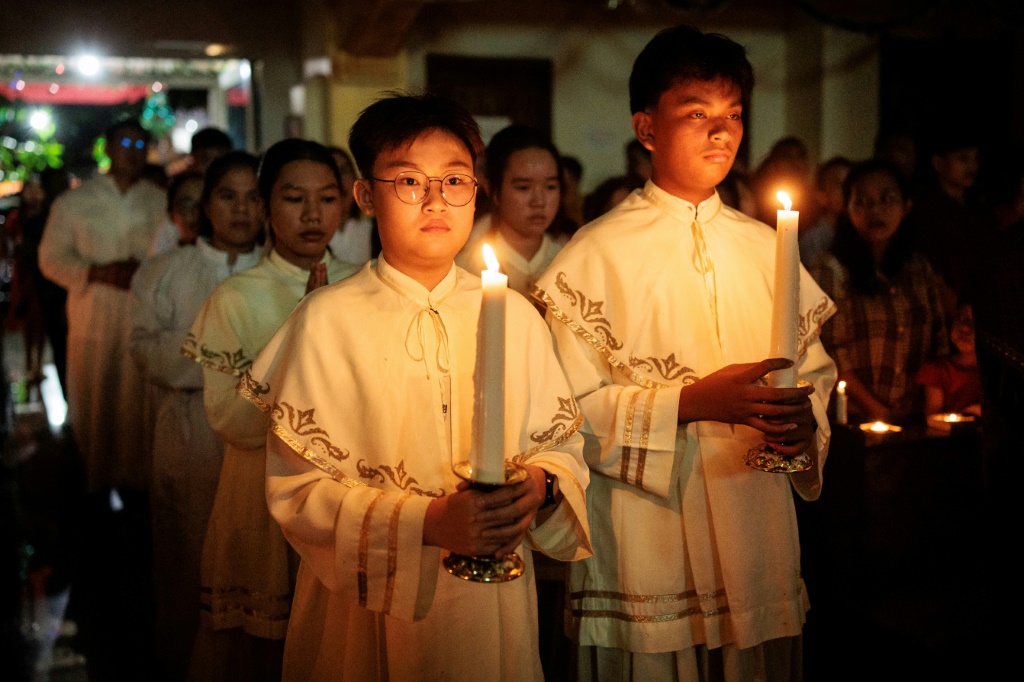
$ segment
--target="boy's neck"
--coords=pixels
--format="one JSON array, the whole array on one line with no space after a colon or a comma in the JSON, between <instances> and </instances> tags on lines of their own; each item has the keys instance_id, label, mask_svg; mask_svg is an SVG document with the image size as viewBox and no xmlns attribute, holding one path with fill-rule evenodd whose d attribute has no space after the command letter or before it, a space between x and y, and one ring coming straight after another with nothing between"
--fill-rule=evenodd
<instances>
[{"instance_id":1,"label":"boy's neck","mask_svg":"<svg viewBox=\"0 0 1024 682\"><path fill-rule=\"evenodd\" d=\"M651 179L657 187L670 194L676 197L693 204L695 207L715 194L715 187L707 188L699 188L689 187L680 183L674 182L669 178L662 178L656 173L652 175Z\"/></svg>"},{"instance_id":2,"label":"boy's neck","mask_svg":"<svg viewBox=\"0 0 1024 682\"><path fill-rule=\"evenodd\" d=\"M399 272L419 283L429 292L444 280L452 268L453 261L449 261L446 265L419 265L400 261L396 262L391 258L382 253L387 264Z\"/></svg>"}]
</instances>

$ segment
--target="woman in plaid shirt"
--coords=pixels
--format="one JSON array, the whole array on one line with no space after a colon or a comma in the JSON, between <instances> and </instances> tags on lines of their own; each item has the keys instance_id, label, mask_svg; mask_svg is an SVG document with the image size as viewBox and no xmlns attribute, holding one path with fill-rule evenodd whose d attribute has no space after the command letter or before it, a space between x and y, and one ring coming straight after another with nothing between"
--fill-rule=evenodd
<instances>
[{"instance_id":1,"label":"woman in plaid shirt","mask_svg":"<svg viewBox=\"0 0 1024 682\"><path fill-rule=\"evenodd\" d=\"M844 183L845 211L839 218L834 245L809 270L819 284L837 305L837 313L822 331L822 342L837 363L840 379L847 382L851 420L881 420L895 424L921 414L921 388L913 380L922 363L947 353L947 338L939 294L938 279L925 257L912 250L912 235L905 219L911 204L903 176L885 162L874 160L855 166Z\"/></svg>"}]
</instances>

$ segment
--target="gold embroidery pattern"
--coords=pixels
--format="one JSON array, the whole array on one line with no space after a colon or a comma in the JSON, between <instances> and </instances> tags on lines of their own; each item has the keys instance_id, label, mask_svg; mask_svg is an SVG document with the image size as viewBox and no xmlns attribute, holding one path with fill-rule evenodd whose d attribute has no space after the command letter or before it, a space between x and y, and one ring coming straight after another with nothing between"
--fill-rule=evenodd
<instances>
[{"instance_id":1,"label":"gold embroidery pattern","mask_svg":"<svg viewBox=\"0 0 1024 682\"><path fill-rule=\"evenodd\" d=\"M315 408L310 408L306 410L299 410L288 403L280 402L275 402L272 409L275 419L282 419L287 411L288 426L295 435L307 438L311 444L321 447L326 455L337 460L346 460L350 454L348 450L335 446L330 442L328 432L317 426L314 416Z\"/></svg>"},{"instance_id":2,"label":"gold embroidery pattern","mask_svg":"<svg viewBox=\"0 0 1024 682\"><path fill-rule=\"evenodd\" d=\"M200 586L200 610L206 612L219 621L225 618L241 617L264 621L272 624L288 621L293 594L269 594L242 587L220 587Z\"/></svg>"},{"instance_id":3,"label":"gold embroidery pattern","mask_svg":"<svg viewBox=\"0 0 1024 682\"><path fill-rule=\"evenodd\" d=\"M243 348L232 351L214 351L203 345L198 345L198 341L193 335L189 334L181 349L182 354L208 369L239 377L252 365L253 360L246 357Z\"/></svg>"},{"instance_id":4,"label":"gold embroidery pattern","mask_svg":"<svg viewBox=\"0 0 1024 682\"><path fill-rule=\"evenodd\" d=\"M368 569L368 555L370 527L373 513L377 505L384 496L378 493L370 503L364 515L360 531L358 550L358 558L357 579L359 604L363 607L367 607L368 579L367 575Z\"/></svg>"},{"instance_id":5,"label":"gold embroidery pattern","mask_svg":"<svg viewBox=\"0 0 1024 682\"><path fill-rule=\"evenodd\" d=\"M640 395L640 391L634 391L631 396L627 405L623 438L623 445L621 455L621 461L620 478L623 482L628 483L629 469L632 452L632 435L636 406Z\"/></svg>"},{"instance_id":6,"label":"gold embroidery pattern","mask_svg":"<svg viewBox=\"0 0 1024 682\"><path fill-rule=\"evenodd\" d=\"M580 429L584 420L583 414L577 411L575 420L561 433L550 440L544 442L532 447L524 452L515 455L512 459L515 462L522 462L540 452L555 448L567 440Z\"/></svg>"},{"instance_id":7,"label":"gold embroidery pattern","mask_svg":"<svg viewBox=\"0 0 1024 682\"><path fill-rule=\"evenodd\" d=\"M637 459L636 482L637 487L643 489L643 478L648 448L649 437L652 419L654 403L657 389L649 391L645 405Z\"/></svg>"},{"instance_id":8,"label":"gold embroidery pattern","mask_svg":"<svg viewBox=\"0 0 1024 682\"><path fill-rule=\"evenodd\" d=\"M556 285L561 293L568 299L573 307L579 307L581 318L591 324L603 342L612 350L618 350L622 348L622 343L611 334L611 323L605 318L603 309L604 301L597 301L590 299L580 290L574 290L567 284L565 272L559 272L556 278Z\"/></svg>"},{"instance_id":9,"label":"gold embroidery pattern","mask_svg":"<svg viewBox=\"0 0 1024 682\"><path fill-rule=\"evenodd\" d=\"M271 431L301 457L326 473L333 479L350 487L366 485L348 477L322 456L308 449L283 428L274 422L271 426Z\"/></svg>"},{"instance_id":10,"label":"gold embroidery pattern","mask_svg":"<svg viewBox=\"0 0 1024 682\"><path fill-rule=\"evenodd\" d=\"M355 464L361 477L371 480L379 479L382 484L386 482L385 475L397 487L403 491L412 492L425 497L440 498L445 496L445 492L442 488L435 491L427 491L415 485L419 480L408 475L403 460L394 468L385 464L381 464L376 467L369 466L363 458Z\"/></svg>"},{"instance_id":11,"label":"gold embroidery pattern","mask_svg":"<svg viewBox=\"0 0 1024 682\"><path fill-rule=\"evenodd\" d=\"M532 434L530 438L533 442L542 443L552 440L564 430L568 429L576 419L579 413L578 407L574 399L571 396L567 398L558 398L559 406L554 416L551 420L552 424L551 428L545 431Z\"/></svg>"},{"instance_id":12,"label":"gold embroidery pattern","mask_svg":"<svg viewBox=\"0 0 1024 682\"><path fill-rule=\"evenodd\" d=\"M649 372L656 371L668 381L673 381L685 375L681 385L685 386L697 382L697 376L691 368L684 366L676 360L673 352L667 358L661 359L654 357L648 357L643 359L630 355L629 366L633 368L641 368Z\"/></svg>"},{"instance_id":13,"label":"gold embroidery pattern","mask_svg":"<svg viewBox=\"0 0 1024 682\"><path fill-rule=\"evenodd\" d=\"M603 356L610 365L622 373L635 384L647 388L661 388L666 386L649 379L634 371L628 366L620 361L603 341L597 338L560 309L553 299L540 288L534 287L531 291L531 295L546 306L549 312L558 320L581 338Z\"/></svg>"},{"instance_id":14,"label":"gold embroidery pattern","mask_svg":"<svg viewBox=\"0 0 1024 682\"><path fill-rule=\"evenodd\" d=\"M827 297L822 297L821 301L804 315L801 315L798 321L798 334L799 342L797 352L798 357L804 354L809 344L815 340L820 334L822 325L835 314L837 309L834 303Z\"/></svg>"},{"instance_id":15,"label":"gold embroidery pattern","mask_svg":"<svg viewBox=\"0 0 1024 682\"><path fill-rule=\"evenodd\" d=\"M634 614L620 608L591 609L583 608L582 604L574 604L572 610L573 616L578 619L585 618L613 618L630 622L667 622L697 615L711 617L730 613L724 588L714 592L700 595L694 589L682 593L655 595L641 595L611 591L589 590L571 593L570 598L571 602L580 602L585 599L599 599L622 602L628 604L670 604L698 600L701 604L670 613L656 614Z\"/></svg>"},{"instance_id":16,"label":"gold embroidery pattern","mask_svg":"<svg viewBox=\"0 0 1024 682\"><path fill-rule=\"evenodd\" d=\"M242 377L238 385L237 390L240 395L248 400L265 413L270 413L271 407L259 396L268 394L270 390L269 384L261 384L253 378L248 371Z\"/></svg>"},{"instance_id":17,"label":"gold embroidery pattern","mask_svg":"<svg viewBox=\"0 0 1024 682\"><path fill-rule=\"evenodd\" d=\"M389 613L391 607L397 573L398 526L401 508L408 499L408 496L403 496L396 503L392 511L389 527L388 542L387 577L382 612Z\"/></svg>"}]
</instances>

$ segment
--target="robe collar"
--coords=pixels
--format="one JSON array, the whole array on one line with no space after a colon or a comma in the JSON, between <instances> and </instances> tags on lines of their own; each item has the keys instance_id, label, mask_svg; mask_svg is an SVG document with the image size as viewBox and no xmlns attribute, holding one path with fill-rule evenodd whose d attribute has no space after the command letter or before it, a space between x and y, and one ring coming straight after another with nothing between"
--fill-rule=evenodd
<instances>
[{"instance_id":1,"label":"robe collar","mask_svg":"<svg viewBox=\"0 0 1024 682\"><path fill-rule=\"evenodd\" d=\"M695 220L705 225L715 218L722 207L722 202L717 190L708 198L697 205L675 196L660 188L652 181L648 181L641 192L643 197L663 211L689 225Z\"/></svg>"},{"instance_id":2,"label":"robe collar","mask_svg":"<svg viewBox=\"0 0 1024 682\"><path fill-rule=\"evenodd\" d=\"M258 262L262 251L260 247L256 246L248 252L238 254L234 264L228 265L228 252L217 249L205 238L201 237L197 240L195 245L201 255L209 262L217 266L221 266L233 273L250 268Z\"/></svg>"},{"instance_id":3,"label":"robe collar","mask_svg":"<svg viewBox=\"0 0 1024 682\"><path fill-rule=\"evenodd\" d=\"M446 276L437 284L433 290L428 290L420 283L388 264L383 253L376 260L375 271L378 277L386 284L398 293L421 307L429 309L436 309L455 289L457 285L456 269L454 263Z\"/></svg>"},{"instance_id":4,"label":"robe collar","mask_svg":"<svg viewBox=\"0 0 1024 682\"><path fill-rule=\"evenodd\" d=\"M301 281L305 283L309 279L310 270L302 268L288 261L275 250L271 248L268 259L272 265L287 276L292 279ZM329 266L333 259L328 249L319 262L323 263Z\"/></svg>"}]
</instances>

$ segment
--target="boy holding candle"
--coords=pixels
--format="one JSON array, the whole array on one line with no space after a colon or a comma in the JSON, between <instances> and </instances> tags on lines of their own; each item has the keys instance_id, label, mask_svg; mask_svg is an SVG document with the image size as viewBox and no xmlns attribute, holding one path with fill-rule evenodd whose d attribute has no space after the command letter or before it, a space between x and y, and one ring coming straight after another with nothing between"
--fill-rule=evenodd
<instances>
[{"instance_id":1,"label":"boy holding candle","mask_svg":"<svg viewBox=\"0 0 1024 682\"><path fill-rule=\"evenodd\" d=\"M504 451L490 454L517 462L528 472L525 481L485 493L471 489L452 472L453 463L466 459L473 438L474 376L482 282L452 263L472 228L476 182L472 174L480 139L475 122L462 108L437 97L391 96L367 107L351 130L350 146L364 178L355 183L355 197L363 211L377 217L383 248L381 256L347 280L308 295L243 378L240 391L269 414L267 496L271 513L302 558L285 646L285 679L453 679L523 680L540 678L530 547L567 561L590 555L584 493L588 480L578 428L583 420L560 371L545 326L530 303L512 291L506 296ZM526 576L503 584L468 583L445 574L440 560L448 553L504 556L515 550L524 556Z\"/></svg>"},{"instance_id":2,"label":"boy holding candle","mask_svg":"<svg viewBox=\"0 0 1024 682\"><path fill-rule=\"evenodd\" d=\"M571 610L579 651L580 679L790 679L800 675L799 637L808 605L800 576L799 543L790 485L806 500L818 497L829 436L825 402L835 380L836 370L817 336L835 306L800 268L796 371L810 386L793 389L762 386L765 373L791 366L789 359L767 358L774 293L775 233L768 227L722 204L715 188L729 171L743 135L742 112L752 87L752 69L741 46L724 37L679 26L659 33L636 59L629 85L636 137L652 154L652 180L606 215L582 229L554 261L533 292L546 305L557 352L584 415L585 458L592 471L588 508L594 531L594 557L571 565ZM814 462L811 470L785 476L746 468L744 454L764 440L788 457L807 451Z\"/></svg>"}]
</instances>

